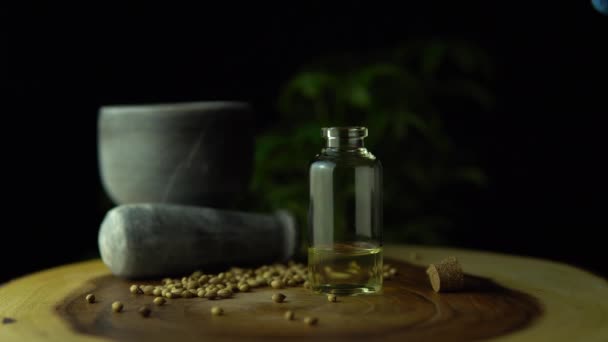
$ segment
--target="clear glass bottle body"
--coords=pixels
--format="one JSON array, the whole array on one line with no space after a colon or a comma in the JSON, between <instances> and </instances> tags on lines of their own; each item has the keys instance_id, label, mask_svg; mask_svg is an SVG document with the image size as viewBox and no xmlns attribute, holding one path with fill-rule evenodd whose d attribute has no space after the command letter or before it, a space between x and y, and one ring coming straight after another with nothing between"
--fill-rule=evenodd
<instances>
[{"instance_id":1,"label":"clear glass bottle body","mask_svg":"<svg viewBox=\"0 0 608 342\"><path fill-rule=\"evenodd\" d=\"M367 129L363 127L336 127L322 129L322 135L325 139L325 146L310 164L309 171L310 204L309 208L308 237L309 243L308 258L311 288L316 292L350 295L381 292L382 285L382 167L379 161L364 147L363 140L367 135Z\"/></svg>"}]
</instances>

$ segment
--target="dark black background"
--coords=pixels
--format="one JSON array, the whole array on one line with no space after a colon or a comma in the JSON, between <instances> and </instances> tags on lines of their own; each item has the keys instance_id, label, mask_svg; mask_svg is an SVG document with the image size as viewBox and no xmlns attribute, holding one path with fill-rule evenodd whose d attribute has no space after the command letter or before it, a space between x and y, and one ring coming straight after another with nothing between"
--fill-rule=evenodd
<instances>
[{"instance_id":1,"label":"dark black background","mask_svg":"<svg viewBox=\"0 0 608 342\"><path fill-rule=\"evenodd\" d=\"M490 179L490 186L471 202L478 204L474 214L457 218L463 233L457 244L467 247L538 256L564 261L607 275L604 232L608 227L605 216L604 149L608 62L608 18L596 12L588 1L542 2L532 6L530 2L436 2L387 4L378 2L332 5L302 2L293 4L253 5L205 3L199 7L101 2L77 6L52 3L24 3L16 7L2 9L1 94L6 99L2 108L2 149L4 190L0 281L53 265L95 256L97 229L108 205L101 189L97 168L96 133L97 109L103 104L229 99L248 100L256 107L258 132L277 119L275 100L280 86L301 67L318 56L334 53L356 54L414 39L454 38L469 41L487 49L497 66L493 89L498 99L494 112L484 118L464 115L444 118L455 140L478 156Z\"/></svg>"}]
</instances>

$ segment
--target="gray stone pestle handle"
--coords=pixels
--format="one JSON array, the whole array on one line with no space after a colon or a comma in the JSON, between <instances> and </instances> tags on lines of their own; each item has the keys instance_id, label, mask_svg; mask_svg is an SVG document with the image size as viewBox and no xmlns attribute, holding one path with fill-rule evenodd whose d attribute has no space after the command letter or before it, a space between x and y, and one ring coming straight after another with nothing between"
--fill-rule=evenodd
<instances>
[{"instance_id":1,"label":"gray stone pestle handle","mask_svg":"<svg viewBox=\"0 0 608 342\"><path fill-rule=\"evenodd\" d=\"M190 206L166 204L128 204L115 207L107 213L101 225L98 238L99 249L104 262L115 275L128 278L166 277L172 275L189 273L197 269L205 270L213 267L285 261L292 257L296 247L296 229L293 217L285 211L279 211L273 215L248 213Z\"/></svg>"}]
</instances>

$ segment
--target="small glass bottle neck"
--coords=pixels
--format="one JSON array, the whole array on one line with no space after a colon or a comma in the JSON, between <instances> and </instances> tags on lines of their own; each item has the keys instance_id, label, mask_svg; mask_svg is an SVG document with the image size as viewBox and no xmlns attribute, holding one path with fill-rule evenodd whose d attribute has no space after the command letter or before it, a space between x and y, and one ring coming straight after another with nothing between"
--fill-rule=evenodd
<instances>
[{"instance_id":1,"label":"small glass bottle neck","mask_svg":"<svg viewBox=\"0 0 608 342\"><path fill-rule=\"evenodd\" d=\"M325 148L336 149L342 149L349 150L363 148L364 146L364 138L325 138Z\"/></svg>"}]
</instances>

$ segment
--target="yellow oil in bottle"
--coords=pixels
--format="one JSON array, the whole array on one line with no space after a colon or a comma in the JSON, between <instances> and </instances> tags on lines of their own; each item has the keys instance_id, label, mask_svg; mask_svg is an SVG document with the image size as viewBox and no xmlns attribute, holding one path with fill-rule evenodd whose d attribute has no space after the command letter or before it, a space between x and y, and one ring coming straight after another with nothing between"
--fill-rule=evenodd
<instances>
[{"instance_id":1,"label":"yellow oil in bottle","mask_svg":"<svg viewBox=\"0 0 608 342\"><path fill-rule=\"evenodd\" d=\"M382 288L382 272L383 266L382 247L367 246L363 244L352 245L346 244L336 244L329 246L317 246L309 248L309 278L312 290L321 293L331 293L341 295L351 295L380 292Z\"/></svg>"}]
</instances>

